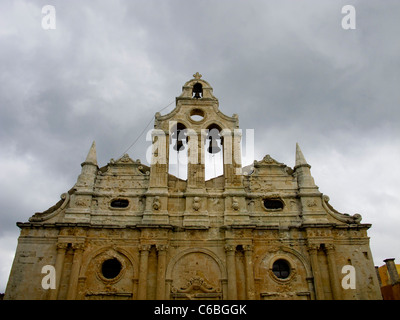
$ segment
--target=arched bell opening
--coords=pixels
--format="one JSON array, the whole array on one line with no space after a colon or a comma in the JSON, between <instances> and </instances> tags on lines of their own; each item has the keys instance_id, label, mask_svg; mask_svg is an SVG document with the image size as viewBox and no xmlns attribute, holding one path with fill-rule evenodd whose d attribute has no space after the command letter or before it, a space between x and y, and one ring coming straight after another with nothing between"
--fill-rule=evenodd
<instances>
[{"instance_id":1,"label":"arched bell opening","mask_svg":"<svg viewBox=\"0 0 400 320\"><path fill-rule=\"evenodd\" d=\"M223 174L223 138L221 134L221 128L215 124L211 124L207 129L207 136L205 142L205 180L209 180L219 176Z\"/></svg>"},{"instance_id":2,"label":"arched bell opening","mask_svg":"<svg viewBox=\"0 0 400 320\"><path fill-rule=\"evenodd\" d=\"M180 179L185 180L187 179L188 148L188 140L187 129L185 125L179 122L176 122L171 126L169 134L170 138L169 145L169 167L168 172L173 175L174 175Z\"/></svg>"},{"instance_id":3,"label":"arched bell opening","mask_svg":"<svg viewBox=\"0 0 400 320\"><path fill-rule=\"evenodd\" d=\"M193 85L192 96L192 98L199 99L203 97L203 91L202 84L197 82L197 83Z\"/></svg>"}]
</instances>

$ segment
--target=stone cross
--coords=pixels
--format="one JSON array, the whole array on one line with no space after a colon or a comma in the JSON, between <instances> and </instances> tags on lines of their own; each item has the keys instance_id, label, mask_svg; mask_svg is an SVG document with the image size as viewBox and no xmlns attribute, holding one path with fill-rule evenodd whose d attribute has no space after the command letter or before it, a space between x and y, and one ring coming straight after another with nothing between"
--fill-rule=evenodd
<instances>
[{"instance_id":1,"label":"stone cross","mask_svg":"<svg viewBox=\"0 0 400 320\"><path fill-rule=\"evenodd\" d=\"M202 75L198 73L200 72L197 72L192 76L196 79L200 79L202 76Z\"/></svg>"}]
</instances>

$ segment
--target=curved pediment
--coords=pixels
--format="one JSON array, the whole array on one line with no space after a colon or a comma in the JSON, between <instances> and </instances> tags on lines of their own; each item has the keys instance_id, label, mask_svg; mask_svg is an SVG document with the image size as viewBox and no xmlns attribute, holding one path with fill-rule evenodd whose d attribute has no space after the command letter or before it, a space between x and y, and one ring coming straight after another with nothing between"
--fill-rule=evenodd
<instances>
[{"instance_id":1,"label":"curved pediment","mask_svg":"<svg viewBox=\"0 0 400 320\"><path fill-rule=\"evenodd\" d=\"M214 125L222 129L234 129L239 128L238 117L235 113L232 117L223 114L219 109L218 99L213 94L213 90L209 83L201 78L200 73L193 74L194 78L186 82L182 89L182 94L176 98L176 107L169 113L165 115L161 115L158 111L155 115L155 128L164 130L166 132L170 131L172 126L171 122L176 122L180 123L186 128L191 128L196 130L207 129Z\"/></svg>"}]
</instances>

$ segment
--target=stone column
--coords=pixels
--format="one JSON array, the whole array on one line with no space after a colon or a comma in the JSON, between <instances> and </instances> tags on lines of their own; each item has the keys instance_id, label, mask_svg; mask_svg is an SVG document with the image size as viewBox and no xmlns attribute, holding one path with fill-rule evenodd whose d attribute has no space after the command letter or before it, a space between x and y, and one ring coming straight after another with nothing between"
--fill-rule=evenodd
<instances>
[{"instance_id":1,"label":"stone column","mask_svg":"<svg viewBox=\"0 0 400 320\"><path fill-rule=\"evenodd\" d=\"M226 256L227 271L228 281L228 299L231 300L237 300L237 294L236 273L236 265L235 258L236 246L232 245L227 245L225 246Z\"/></svg>"},{"instance_id":2,"label":"stone column","mask_svg":"<svg viewBox=\"0 0 400 320\"><path fill-rule=\"evenodd\" d=\"M75 300L77 292L78 284L79 273L81 265L83 249L84 247L83 243L77 243L72 246L74 250L74 254L73 259L70 276L69 285L67 295L67 300Z\"/></svg>"},{"instance_id":3,"label":"stone column","mask_svg":"<svg viewBox=\"0 0 400 320\"><path fill-rule=\"evenodd\" d=\"M164 300L165 298L165 287L166 289L165 283L166 261L166 252L167 246L165 245L157 245L156 247L158 252L158 256L157 275L157 284L156 299L159 300Z\"/></svg>"},{"instance_id":4,"label":"stone column","mask_svg":"<svg viewBox=\"0 0 400 320\"><path fill-rule=\"evenodd\" d=\"M147 285L148 263L148 258L151 245L141 245L139 248L140 252L140 256L139 275L139 281L138 296L138 300L145 300L147 297Z\"/></svg>"},{"instance_id":5,"label":"stone column","mask_svg":"<svg viewBox=\"0 0 400 320\"><path fill-rule=\"evenodd\" d=\"M245 277L246 281L245 285L246 287L246 296L247 300L254 300L255 298L254 278L253 267L252 254L253 246L249 245L244 245L246 246L243 246L244 251L245 265Z\"/></svg>"},{"instance_id":6,"label":"stone column","mask_svg":"<svg viewBox=\"0 0 400 320\"><path fill-rule=\"evenodd\" d=\"M66 243L58 243L57 246L57 253L55 266L56 276L56 287L53 291L51 289L50 300L57 300L60 287L61 277L63 270L65 254L67 249L68 244Z\"/></svg>"},{"instance_id":7,"label":"stone column","mask_svg":"<svg viewBox=\"0 0 400 320\"><path fill-rule=\"evenodd\" d=\"M378 280L379 283L379 287L382 287L382 282L379 271L379 267L377 266L375 266L375 270Z\"/></svg>"},{"instance_id":8,"label":"stone column","mask_svg":"<svg viewBox=\"0 0 400 320\"><path fill-rule=\"evenodd\" d=\"M395 259L393 258L389 258L384 260L385 264L386 264L390 280L391 285L393 285L400 282L399 276L397 271L396 266L394 262Z\"/></svg>"},{"instance_id":9,"label":"stone column","mask_svg":"<svg viewBox=\"0 0 400 320\"><path fill-rule=\"evenodd\" d=\"M311 245L308 247L309 255L310 253L311 265L314 279L314 283L316 298L316 300L323 300L324 296L323 289L321 281L320 274L318 259L317 253L318 251L319 245Z\"/></svg>"},{"instance_id":10,"label":"stone column","mask_svg":"<svg viewBox=\"0 0 400 320\"><path fill-rule=\"evenodd\" d=\"M330 244L328 244L327 246L326 244L326 249L328 264L330 282L332 290L333 298L335 300L341 300L342 298L339 276L338 277L337 269L334 252L334 245Z\"/></svg>"}]
</instances>

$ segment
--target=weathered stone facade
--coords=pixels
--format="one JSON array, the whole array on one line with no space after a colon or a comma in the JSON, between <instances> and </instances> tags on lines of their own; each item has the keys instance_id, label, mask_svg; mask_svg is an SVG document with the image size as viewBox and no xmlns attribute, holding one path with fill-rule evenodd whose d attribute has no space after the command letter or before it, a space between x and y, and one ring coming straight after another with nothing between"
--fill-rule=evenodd
<instances>
[{"instance_id":1,"label":"weathered stone facade","mask_svg":"<svg viewBox=\"0 0 400 320\"><path fill-rule=\"evenodd\" d=\"M381 295L367 236L368 224L361 224L359 215L340 214L329 203L329 198L318 190L302 152L297 144L295 168L291 168L267 155L260 161L255 161L251 171L244 173L240 159L240 134L237 114L230 117L223 114L209 84L198 73L184 85L182 94L176 98L176 108L167 115L156 114L153 135L153 160L150 167L125 155L99 169L94 142L82 167L82 171L72 189L62 195L59 203L44 212L35 214L26 223L17 223L21 230L15 257L4 299L304 299L380 299ZM224 157L223 175L206 181L204 159L207 149L208 133L205 129L217 129ZM187 169L187 181L168 174L169 146L178 140L182 141L190 151ZM340 284L344 276L341 271L344 265L353 265L355 272L355 289L346 289ZM44 289L42 268L47 265L55 267L55 289ZM182 139L177 139L179 130L185 132Z\"/></svg>"}]
</instances>

